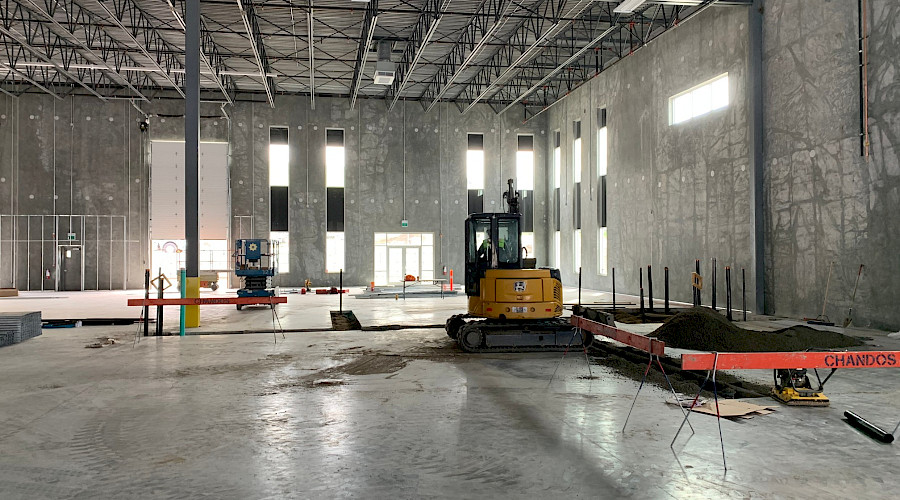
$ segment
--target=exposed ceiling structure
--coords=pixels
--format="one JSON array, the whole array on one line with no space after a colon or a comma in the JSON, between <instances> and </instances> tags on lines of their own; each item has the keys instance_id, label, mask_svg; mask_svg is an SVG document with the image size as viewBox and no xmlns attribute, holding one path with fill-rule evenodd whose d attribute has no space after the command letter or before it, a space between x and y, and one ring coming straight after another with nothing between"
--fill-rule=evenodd
<instances>
[{"instance_id":1,"label":"exposed ceiling structure","mask_svg":"<svg viewBox=\"0 0 900 500\"><path fill-rule=\"evenodd\" d=\"M201 0L201 84L204 100L231 102L237 99L273 101L278 94L306 94L314 105L316 96L345 97L355 104L358 98L382 98L391 109L400 99L419 101L427 111L440 101L455 102L463 112L477 103L488 103L497 113L516 108L528 120L607 67L709 6L748 5L748 0L377 0ZM100 99L182 97L184 78L184 39L183 16L185 0L0 0L0 92L14 96L27 92L44 92L60 98L71 93L93 95ZM374 83L378 46L389 47L394 76L391 85Z\"/></svg>"}]
</instances>

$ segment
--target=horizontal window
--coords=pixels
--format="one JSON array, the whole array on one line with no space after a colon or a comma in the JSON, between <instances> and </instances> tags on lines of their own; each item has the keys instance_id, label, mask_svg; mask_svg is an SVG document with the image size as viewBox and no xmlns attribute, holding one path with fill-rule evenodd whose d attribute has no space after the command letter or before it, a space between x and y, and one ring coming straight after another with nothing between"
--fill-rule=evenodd
<instances>
[{"instance_id":1,"label":"horizontal window","mask_svg":"<svg viewBox=\"0 0 900 500\"><path fill-rule=\"evenodd\" d=\"M729 103L729 91L728 74L726 73L674 96L669 99L669 121L670 125L678 124L703 115L715 110L727 107Z\"/></svg>"}]
</instances>

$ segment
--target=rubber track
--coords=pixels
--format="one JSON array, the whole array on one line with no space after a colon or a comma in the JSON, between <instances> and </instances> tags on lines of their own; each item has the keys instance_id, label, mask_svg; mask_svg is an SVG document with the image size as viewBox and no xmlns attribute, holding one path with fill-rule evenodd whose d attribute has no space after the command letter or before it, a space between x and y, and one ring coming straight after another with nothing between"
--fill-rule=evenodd
<instances>
[{"instance_id":1,"label":"rubber track","mask_svg":"<svg viewBox=\"0 0 900 500\"><path fill-rule=\"evenodd\" d=\"M466 326L475 323L481 323L483 331L497 330L507 333L519 331L540 329L557 333L567 331L571 332L573 328L567 319L548 320L524 323L520 322L504 322L480 320L466 322ZM460 348L467 352L474 353L510 353L533 352L564 352L568 346L512 346L492 347L482 346L476 349L467 349L457 341ZM581 343L574 343L567 348L571 350L581 348ZM491 335L485 332L485 336Z\"/></svg>"}]
</instances>

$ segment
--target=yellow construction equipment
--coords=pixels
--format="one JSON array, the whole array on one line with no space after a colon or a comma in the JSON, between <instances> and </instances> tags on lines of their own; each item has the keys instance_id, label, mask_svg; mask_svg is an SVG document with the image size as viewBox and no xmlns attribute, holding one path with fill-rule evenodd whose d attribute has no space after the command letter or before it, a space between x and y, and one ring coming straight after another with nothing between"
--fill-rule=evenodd
<instances>
[{"instance_id":1,"label":"yellow construction equipment","mask_svg":"<svg viewBox=\"0 0 900 500\"><path fill-rule=\"evenodd\" d=\"M446 323L447 334L458 342L462 349L469 352L508 352L562 350L570 346L589 345L593 337L588 333L575 331L569 322L560 318L563 312L562 287L559 270L549 268L535 269L535 258L523 258L521 242L521 217L518 207L518 196L510 179L508 192L503 195L509 206L507 213L472 213L466 220L465 233L466 243L465 286L468 299L468 313L451 316Z\"/></svg>"},{"instance_id":2,"label":"yellow construction equipment","mask_svg":"<svg viewBox=\"0 0 900 500\"><path fill-rule=\"evenodd\" d=\"M773 398L789 406L811 406L822 407L830 405L830 400L822 393L823 387L821 382L818 389L813 389L807 373L807 369L777 369L774 374L775 380L775 386L772 393Z\"/></svg>"}]
</instances>

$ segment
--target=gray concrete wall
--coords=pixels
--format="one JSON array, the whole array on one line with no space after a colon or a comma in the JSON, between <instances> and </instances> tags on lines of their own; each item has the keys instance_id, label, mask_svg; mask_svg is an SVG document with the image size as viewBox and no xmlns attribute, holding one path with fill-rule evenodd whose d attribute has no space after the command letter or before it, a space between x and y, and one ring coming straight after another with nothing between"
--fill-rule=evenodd
<instances>
[{"instance_id":1,"label":"gray concrete wall","mask_svg":"<svg viewBox=\"0 0 900 500\"><path fill-rule=\"evenodd\" d=\"M899 286L895 274L900 268L900 226L896 223L900 205L900 161L897 148L900 143L900 81L897 76L900 63L900 4L892 0L869 0L869 118L871 145L869 158L860 155L860 141L857 1L765 1L764 44L765 139L769 284L766 300L775 314L815 316L821 312L830 266L834 264L825 312L834 322L841 323L848 314L859 264L866 265L853 308L854 324L900 328L900 309L895 304Z\"/></svg>"},{"instance_id":2,"label":"gray concrete wall","mask_svg":"<svg viewBox=\"0 0 900 500\"><path fill-rule=\"evenodd\" d=\"M419 103L400 103L388 114L384 100L360 100L356 109L350 109L347 99L317 99L315 111L310 109L308 98L279 96L274 109L263 103L242 102L227 108L227 120L217 104L202 105L201 140L230 142L231 215L244 218L244 236L252 236L246 224L252 220L252 235L267 238L269 228L268 146L270 126L289 126L290 151L290 273L278 277L281 286L299 286L308 277L316 286L337 285L337 274L325 274L325 128L345 129L346 165L345 218L346 258L345 284L367 284L374 275L373 238L375 232L434 232L436 273L445 265L455 271L460 284L463 270L463 222L467 213L465 170L466 133L485 133L486 165L485 210L502 210L506 179L515 176L517 133L536 135L536 165L545 163L544 130L536 123L523 128L511 117L499 117L483 105L462 116L454 105L441 105L426 115ZM86 228L89 237L100 231L99 244L85 237L85 289L122 288L127 272L127 287L140 288L148 261L149 153L151 140L183 140L183 102L174 99L139 104L143 111L152 115L149 132L141 134L137 126L142 114L125 101L103 103L94 98L77 97L61 100L30 93L19 98L0 97L0 183L0 215L76 214L127 215L127 244L109 245L108 226ZM40 245L22 241L27 231L27 221L13 233L11 227L0 227L0 286L16 286L22 289L54 288L41 278L45 268L54 273L54 244L47 244L42 264ZM410 222L406 230L399 224L404 215ZM113 241L124 239L114 229ZM240 234L236 221L231 234ZM40 225L32 219L33 234ZM59 230L64 240L68 227Z\"/></svg>"},{"instance_id":3,"label":"gray concrete wall","mask_svg":"<svg viewBox=\"0 0 900 500\"><path fill-rule=\"evenodd\" d=\"M717 258L719 272L718 305L725 305L724 266L748 270L748 290L752 290L749 173L748 105L746 88L748 59L747 32L748 10L744 8L710 8L599 75L548 111L548 131L562 131L561 229L561 271L566 284L577 285L577 274L573 261L573 204L572 121L582 120L582 271L584 287L610 290L611 276L598 274L597 243L597 108L607 108L608 140L608 199L609 267L616 269L616 291L637 294L639 287L639 268L653 265L655 296L663 298L663 267L670 267L672 300L691 301L690 277L696 259L702 259L702 274L709 280L712 258ZM668 98L727 71L730 80L730 106L677 125L669 126ZM710 284L707 280L703 303L710 304ZM553 187L549 163L546 179L548 189ZM748 294L748 307L753 307L752 292ZM740 291L740 280L734 282L735 293ZM552 250L552 234L545 241ZM552 221L552 208L547 209L547 218ZM552 138L547 138L546 147L552 148Z\"/></svg>"},{"instance_id":4,"label":"gray concrete wall","mask_svg":"<svg viewBox=\"0 0 900 500\"><path fill-rule=\"evenodd\" d=\"M359 100L356 109L350 109L346 99L317 98L315 111L309 108L309 98L297 96L278 96L275 109L263 104L237 103L232 120L232 210L234 215L254 215L254 232L261 237L268 235L268 127L288 126L291 147L290 214L290 272L278 278L283 285L298 285L308 278L316 286L337 285L338 275L325 273L325 129L344 128L346 155L345 182L345 283L359 284L371 282L374 271L374 232L430 232L435 234L435 273L444 265L454 270L460 284L463 270L463 223L467 214L465 163L467 132L485 133L486 165L485 210L500 209L507 178L514 177L517 133L533 133L540 138L542 130L536 123L523 128L510 118L496 117L487 106L479 106L462 116L454 105L442 104L426 115L418 102L401 102L389 113L383 100ZM536 162L545 162L543 142L536 152ZM409 221L409 228L400 228L404 215Z\"/></svg>"},{"instance_id":5,"label":"gray concrete wall","mask_svg":"<svg viewBox=\"0 0 900 500\"><path fill-rule=\"evenodd\" d=\"M105 103L93 98L71 98L60 100L45 95L30 94L17 99L0 95L0 225L0 286L15 286L21 289L55 289L57 241L66 242L68 232L76 233L75 243L83 246L84 289L118 289L141 284L146 260L146 190L147 172L141 157L142 136L137 126L138 113L127 101ZM86 215L90 217L71 219L65 215Z\"/></svg>"}]
</instances>

